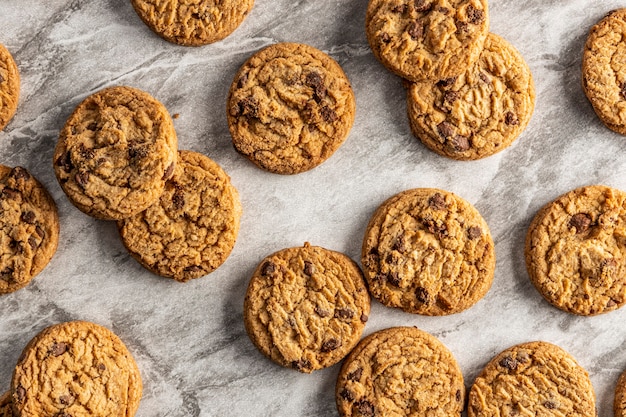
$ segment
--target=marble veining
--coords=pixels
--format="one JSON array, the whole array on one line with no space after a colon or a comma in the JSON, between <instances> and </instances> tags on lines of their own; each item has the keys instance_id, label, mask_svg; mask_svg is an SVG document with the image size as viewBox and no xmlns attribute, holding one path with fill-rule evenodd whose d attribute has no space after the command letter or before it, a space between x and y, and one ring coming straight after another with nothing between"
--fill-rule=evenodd
<instances>
[{"instance_id":1,"label":"marble veining","mask_svg":"<svg viewBox=\"0 0 626 417\"><path fill-rule=\"evenodd\" d=\"M626 190L626 139L606 129L596 117L580 89L580 56L588 29L609 10L626 5L616 0L490 0L491 29L517 47L532 68L537 94L536 108L528 129L508 150L476 162L452 162L429 151L409 133L403 83L383 68L371 54L364 34L365 0L257 0L251 14L233 34L219 43L193 49L170 44L153 34L137 17L128 0L0 0L0 40L13 54L21 71L22 87L18 114L0 135L0 164L25 166L47 186L59 206L61 226L60 246L51 263L27 288L0 298L0 391L8 390L12 369L23 347L41 329L57 322L75 319L90 320L109 327L124 340L138 361L145 387L138 416L336 416L334 385L339 365L308 375L274 365L254 348L244 331L242 315L243 299L248 280L257 263L270 252L308 242L346 253L358 262L365 227L375 208L388 197L409 187L438 187L454 192L474 204L488 221L496 244L497 266L493 287L484 299L466 312L446 317L419 317L374 304L365 334L394 325L415 325L436 335L455 354L469 386L491 356L516 343L540 339L555 343L569 351L589 372L597 394L599 417L612 417L613 389L619 375L626 367L626 308L596 317L576 317L556 309L543 300L527 278L522 252L528 223L541 206L566 191L585 184L600 183ZM106 86L125 84L149 91L180 117L175 120L180 148L203 152L227 170L241 196L244 211L239 238L231 257L213 274L182 285L153 275L137 264L125 251L114 224L89 218L70 205L54 177L51 160L58 133L72 110L83 98ZM326 163L311 171L294 176L281 176L261 171L233 150L226 122L225 99L234 74L247 57L264 46L280 41L305 42L330 54L343 66L355 89L357 104L356 122L346 142Z\"/></svg>"}]
</instances>

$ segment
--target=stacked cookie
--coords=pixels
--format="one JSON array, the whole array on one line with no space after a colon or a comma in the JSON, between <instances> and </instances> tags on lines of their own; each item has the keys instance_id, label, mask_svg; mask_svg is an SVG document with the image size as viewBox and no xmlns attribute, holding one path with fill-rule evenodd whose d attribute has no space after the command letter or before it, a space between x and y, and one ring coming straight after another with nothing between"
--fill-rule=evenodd
<instances>
[{"instance_id":1,"label":"stacked cookie","mask_svg":"<svg viewBox=\"0 0 626 417\"><path fill-rule=\"evenodd\" d=\"M366 16L366 34L374 55L388 69L408 81L407 108L411 130L427 147L441 155L458 160L473 160L490 156L509 146L527 126L533 111L535 97L533 80L528 66L517 50L502 38L490 32L487 0L454 0L443 4L429 0L370 0Z\"/></svg>"},{"instance_id":2,"label":"stacked cookie","mask_svg":"<svg viewBox=\"0 0 626 417\"><path fill-rule=\"evenodd\" d=\"M138 409L142 393L142 382L140 372L134 359L122 341L116 335L106 328L89 322L73 321L50 326L42 331L30 341L23 351L14 370L10 391L0 397L0 417L76 416L109 417L133 417Z\"/></svg>"},{"instance_id":3,"label":"stacked cookie","mask_svg":"<svg viewBox=\"0 0 626 417\"><path fill-rule=\"evenodd\" d=\"M135 88L119 86L107 88L88 97L77 106L62 130L54 154L54 170L61 187L72 203L83 212L98 219L117 221L121 236L130 253L146 268L160 275L182 281L206 275L222 264L230 254L238 234L241 209L238 195L229 178L217 164L205 156L194 152L177 150L177 138L171 117L163 105L147 93Z\"/></svg>"}]
</instances>

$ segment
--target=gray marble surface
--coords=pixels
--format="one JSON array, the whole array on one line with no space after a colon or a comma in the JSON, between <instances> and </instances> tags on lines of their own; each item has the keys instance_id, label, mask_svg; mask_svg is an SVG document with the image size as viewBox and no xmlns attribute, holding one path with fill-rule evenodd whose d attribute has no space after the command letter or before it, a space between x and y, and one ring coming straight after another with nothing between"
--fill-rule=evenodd
<instances>
[{"instance_id":1,"label":"gray marble surface","mask_svg":"<svg viewBox=\"0 0 626 417\"><path fill-rule=\"evenodd\" d=\"M509 149L476 163L451 161L429 151L409 133L403 84L380 65L369 50L364 33L365 0L257 0L253 11L236 32L221 42L196 49L166 43L145 27L126 0L0 0L0 41L13 53L23 77L18 114L0 135L0 164L25 166L48 187L59 206L61 226L60 247L50 264L27 288L0 298L0 390L8 389L12 369L23 347L38 331L51 324L72 319L90 320L113 329L126 343L140 365L145 390L137 416L336 416L334 385L339 365L307 375L272 364L253 347L243 328L242 307L247 281L257 263L271 252L308 241L359 258L361 242L368 219L384 198L413 187L439 187L456 193L474 204L487 219L496 243L497 263L494 285L485 298L466 312L447 317L423 317L392 310L375 303L364 334L395 325L415 325L436 335L455 354L469 385L491 356L515 343L542 339L566 348L589 372L596 391L600 417L612 416L613 386L626 364L626 308L596 317L577 317L556 309L544 301L527 279L522 247L529 222L541 206L561 194L584 184L601 183L626 190L625 138L606 130L596 117L580 89L580 56L588 29L609 10L626 4L615 0L490 0L491 30L505 37L520 50L533 71L537 93L536 109L528 128ZM125 251L113 223L94 220L71 206L54 178L51 159L60 128L80 100L105 86L127 84L150 92L180 117L175 121L180 147L206 153L228 172L241 195L244 212L238 242L229 260L213 274L182 285L144 271ZM330 159L316 169L296 176L280 176L262 171L233 151L225 118L225 98L236 69L256 50L279 41L305 42L326 51L342 65L356 90L357 108L355 124L346 142Z\"/></svg>"}]
</instances>

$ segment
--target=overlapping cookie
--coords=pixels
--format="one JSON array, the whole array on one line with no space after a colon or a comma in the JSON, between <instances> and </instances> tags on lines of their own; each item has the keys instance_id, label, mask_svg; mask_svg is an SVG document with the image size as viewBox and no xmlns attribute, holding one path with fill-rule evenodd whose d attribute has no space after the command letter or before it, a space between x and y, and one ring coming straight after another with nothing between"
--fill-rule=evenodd
<instances>
[{"instance_id":1,"label":"overlapping cookie","mask_svg":"<svg viewBox=\"0 0 626 417\"><path fill-rule=\"evenodd\" d=\"M11 54L4 45L0 44L0 130L4 129L15 113L18 105L20 89L20 77L18 68Z\"/></svg>"}]
</instances>

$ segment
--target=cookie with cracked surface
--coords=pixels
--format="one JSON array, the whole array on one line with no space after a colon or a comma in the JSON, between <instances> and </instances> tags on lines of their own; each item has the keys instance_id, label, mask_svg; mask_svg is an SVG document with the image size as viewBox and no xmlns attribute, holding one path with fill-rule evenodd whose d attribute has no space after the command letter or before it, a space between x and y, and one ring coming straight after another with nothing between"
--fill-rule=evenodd
<instances>
[{"instance_id":1,"label":"cookie with cracked surface","mask_svg":"<svg viewBox=\"0 0 626 417\"><path fill-rule=\"evenodd\" d=\"M626 136L626 48L622 38L626 35L626 8L613 10L591 28L585 44L582 60L582 88L599 119L610 129Z\"/></svg>"},{"instance_id":2,"label":"cookie with cracked surface","mask_svg":"<svg viewBox=\"0 0 626 417\"><path fill-rule=\"evenodd\" d=\"M489 29L488 1L483 0L370 0L366 14L366 35L374 56L389 70L406 79L413 81L442 79L460 75L478 59Z\"/></svg>"},{"instance_id":3,"label":"cookie with cracked surface","mask_svg":"<svg viewBox=\"0 0 626 417\"><path fill-rule=\"evenodd\" d=\"M468 202L452 193L438 189L418 188L402 192L388 199L376 210L367 227L362 248L362 264L371 295L386 306L400 308L407 312L428 315L447 315L462 311L472 306L488 292L492 284L495 267L495 255L494 244L487 224L478 211Z\"/></svg>"},{"instance_id":4,"label":"cookie with cracked surface","mask_svg":"<svg viewBox=\"0 0 626 417\"><path fill-rule=\"evenodd\" d=\"M17 109L19 99L20 87L20 77L17 65L9 51L0 43L0 131L4 128L13 117Z\"/></svg>"},{"instance_id":5,"label":"cookie with cracked surface","mask_svg":"<svg viewBox=\"0 0 626 417\"><path fill-rule=\"evenodd\" d=\"M528 274L533 284L546 300L559 309L578 315L594 315L611 311L623 306L626 300L626 192L602 185L592 185L578 188L562 195L542 208L532 220L527 233L525 245L525 258Z\"/></svg>"},{"instance_id":6,"label":"cookie with cracked surface","mask_svg":"<svg viewBox=\"0 0 626 417\"><path fill-rule=\"evenodd\" d=\"M479 58L469 69L459 76L436 81L423 81L411 84L407 93L407 108L411 130L427 147L441 155L458 160L475 160L492 155L504 149L513 143L526 127L534 110L535 94L534 86L530 69L518 51L503 38L490 33L487 38L484 48Z\"/></svg>"},{"instance_id":7,"label":"cookie with cracked surface","mask_svg":"<svg viewBox=\"0 0 626 417\"><path fill-rule=\"evenodd\" d=\"M12 401L11 392L9 391L1 396L0 397L0 417L11 417L13 416L12 407Z\"/></svg>"},{"instance_id":8,"label":"cookie with cracked surface","mask_svg":"<svg viewBox=\"0 0 626 417\"><path fill-rule=\"evenodd\" d=\"M201 46L219 41L227 37L238 27L253 8L254 0L185 0L181 1L169 0L131 0L132 5L143 22L158 35L170 42L186 46Z\"/></svg>"},{"instance_id":9,"label":"cookie with cracked surface","mask_svg":"<svg viewBox=\"0 0 626 417\"><path fill-rule=\"evenodd\" d=\"M613 408L615 417L626 417L626 371L623 371L618 380L615 388L615 392Z\"/></svg>"},{"instance_id":10,"label":"cookie with cracked surface","mask_svg":"<svg viewBox=\"0 0 626 417\"><path fill-rule=\"evenodd\" d=\"M140 373L136 363L124 343L112 332L106 328L93 323L81 321L73 321L50 326L38 334L24 349L13 374L11 389L14 412L21 417L85 416L96 417L132 417L138 408L142 393L142 383Z\"/></svg>"},{"instance_id":11,"label":"cookie with cracked surface","mask_svg":"<svg viewBox=\"0 0 626 417\"><path fill-rule=\"evenodd\" d=\"M42 271L52 258L56 251L59 237L59 222L57 206L45 187L23 167L17 167L11 168L0 164L0 294L10 293L24 287L38 274Z\"/></svg>"},{"instance_id":12,"label":"cookie with cracked surface","mask_svg":"<svg viewBox=\"0 0 626 417\"><path fill-rule=\"evenodd\" d=\"M346 139L353 124L355 113L355 97L349 81L339 64L323 52L308 45L292 43L278 43L270 46L253 55L238 71L230 88L227 107L227 119L235 148L258 166L271 172L282 174L295 174L312 169L330 157Z\"/></svg>"},{"instance_id":13,"label":"cookie with cracked surface","mask_svg":"<svg viewBox=\"0 0 626 417\"><path fill-rule=\"evenodd\" d=\"M558 346L545 342L538 341L520 344L505 350L492 359L476 379L469 392L468 417L514 416L519 415L590 417L596 417L595 394L587 372L576 361L570 354Z\"/></svg>"},{"instance_id":14,"label":"cookie with cracked surface","mask_svg":"<svg viewBox=\"0 0 626 417\"><path fill-rule=\"evenodd\" d=\"M125 246L133 256L145 267L156 274L183 282L206 275L220 266L231 253L237 237L242 209L237 191L230 181L228 176L219 165L206 156L192 151L179 151L178 161L172 177L165 185L165 190L158 201L143 212L118 222L119 232Z\"/></svg>"},{"instance_id":15,"label":"cookie with cracked surface","mask_svg":"<svg viewBox=\"0 0 626 417\"><path fill-rule=\"evenodd\" d=\"M144 91L132 87L118 86L104 89L88 97L79 104L67 121L60 134L53 160L55 174L63 190L73 204L83 212L94 217L107 220L118 220L126 218L144 210L158 200L164 189L165 183L173 173L177 156L177 138L171 118L164 105Z\"/></svg>"},{"instance_id":16,"label":"cookie with cracked surface","mask_svg":"<svg viewBox=\"0 0 626 417\"><path fill-rule=\"evenodd\" d=\"M436 338L428 333L413 327L395 327L373 333L361 341L344 362L338 376L336 387L336 404L341 417L408 416L416 416L459 417L464 405L465 391L462 373L452 353Z\"/></svg>"},{"instance_id":17,"label":"cookie with cracked surface","mask_svg":"<svg viewBox=\"0 0 626 417\"><path fill-rule=\"evenodd\" d=\"M278 364L306 373L333 365L345 357L359 340L369 315L370 299L360 268L349 257L341 253L306 244L302 247L288 248L266 257L257 267L250 281L244 301L244 321L247 332L255 346L266 356Z\"/></svg>"}]
</instances>

